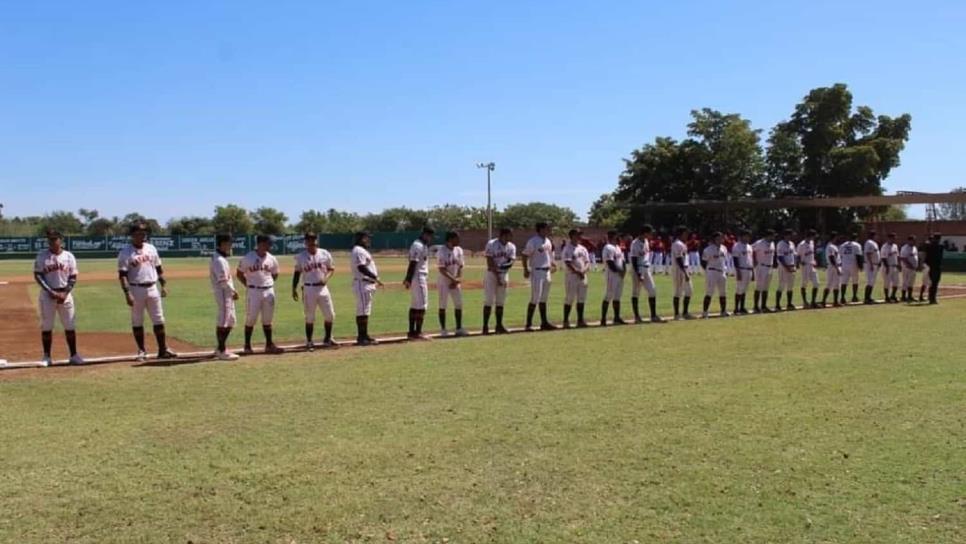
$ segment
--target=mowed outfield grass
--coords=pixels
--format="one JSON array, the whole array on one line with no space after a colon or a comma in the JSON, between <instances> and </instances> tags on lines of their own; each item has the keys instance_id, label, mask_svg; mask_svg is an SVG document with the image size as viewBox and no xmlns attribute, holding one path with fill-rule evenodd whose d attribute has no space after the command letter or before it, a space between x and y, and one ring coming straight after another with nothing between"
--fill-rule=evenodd
<instances>
[{"instance_id":1,"label":"mowed outfield grass","mask_svg":"<svg viewBox=\"0 0 966 544\"><path fill-rule=\"evenodd\" d=\"M0 382L0 437L4 467L0 474L0 542L113 542L750 542L955 543L966 534L966 375L962 326L966 301L953 300L936 307L887 306L688 323L467 339L168 367L112 367Z\"/></svg>"},{"instance_id":2,"label":"mowed outfield grass","mask_svg":"<svg viewBox=\"0 0 966 544\"><path fill-rule=\"evenodd\" d=\"M75 292L79 330L97 332L126 332L130 330L130 315L116 280L85 281L84 274L110 274L116 269L116 262L110 259L80 260L80 282ZM196 278L176 278L169 281L170 296L164 302L169 334L200 346L212 345L214 335L214 303L207 275ZM374 335L406 332L410 294L400 286L407 266L405 258L376 255L381 278L390 285L376 293L370 331ZM291 299L292 256L279 256L282 272L275 289L278 297L274 326L276 337L284 342L299 341L304 337L302 304ZM335 336L352 339L356 333L354 318L355 308L347 253L335 254L337 272L330 285L336 312ZM464 327L477 331L482 325L483 291L480 287L485 269L484 258L470 258L464 273L466 282L476 282L477 288L466 289L464 293ZM529 295L529 289L518 262L511 274L511 287L506 307L506 321L509 326L523 326ZM605 279L602 267L590 276L587 315L589 321L599 320ZM164 261L165 268L173 272L194 271L207 274L208 258L171 258ZM560 323L564 293L564 276L562 271L555 275L551 292L550 313L553 321ZM669 276L657 275L659 312L667 317L672 314L672 288ZM437 318L436 270L432 269L430 280L430 307L427 315L425 329L430 332L439 330ZM29 274L31 263L24 261L0 261L0 282L6 277ZM704 293L704 276L697 274L694 278L694 299L691 306L692 313L699 314ZM622 313L626 320L631 318L631 284L629 276L625 284ZM236 304L240 327L244 323L244 289L235 281L242 297ZM233 335L231 344L240 348L242 337L240 329ZM947 275L945 282L963 281L963 275ZM450 308L447 325L453 329L454 319ZM321 339L321 316L318 316L317 339ZM641 299L641 311L647 315L647 302ZM263 342L260 329L255 336L255 343ZM800 295L795 287L795 304L800 305ZM231 257L232 267L236 266L240 257ZM31 297L36 298L37 288L31 287ZM734 281L729 279L729 290L734 290ZM712 311L717 311L717 300L712 302ZM729 310L734 302L729 294ZM769 299L774 305L774 291Z\"/></svg>"}]
</instances>

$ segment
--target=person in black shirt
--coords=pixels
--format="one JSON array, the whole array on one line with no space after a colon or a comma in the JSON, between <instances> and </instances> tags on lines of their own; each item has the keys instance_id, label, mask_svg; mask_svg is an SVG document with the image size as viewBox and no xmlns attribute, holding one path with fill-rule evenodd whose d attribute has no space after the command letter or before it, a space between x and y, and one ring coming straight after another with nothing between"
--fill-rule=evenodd
<instances>
[{"instance_id":1,"label":"person in black shirt","mask_svg":"<svg viewBox=\"0 0 966 544\"><path fill-rule=\"evenodd\" d=\"M942 271L942 264L944 252L944 248L941 242L941 235L934 232L926 246L926 255L924 261L929 268L929 275L931 283L929 287L929 304L937 304L937 293Z\"/></svg>"}]
</instances>

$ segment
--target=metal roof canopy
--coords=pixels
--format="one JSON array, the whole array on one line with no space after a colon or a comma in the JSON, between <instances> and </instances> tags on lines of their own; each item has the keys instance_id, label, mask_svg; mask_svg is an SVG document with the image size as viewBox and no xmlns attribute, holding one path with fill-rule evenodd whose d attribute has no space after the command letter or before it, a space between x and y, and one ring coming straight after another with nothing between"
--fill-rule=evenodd
<instances>
[{"instance_id":1,"label":"metal roof canopy","mask_svg":"<svg viewBox=\"0 0 966 544\"><path fill-rule=\"evenodd\" d=\"M956 192L952 193L907 193L894 195L814 198L808 197L788 197L773 199L754 199L729 201L703 200L694 200L687 202L649 202L641 204L629 204L628 207L650 211L690 211L696 209L709 210L754 209L807 208L842 208L917 204L956 203L966 203L966 192Z\"/></svg>"}]
</instances>

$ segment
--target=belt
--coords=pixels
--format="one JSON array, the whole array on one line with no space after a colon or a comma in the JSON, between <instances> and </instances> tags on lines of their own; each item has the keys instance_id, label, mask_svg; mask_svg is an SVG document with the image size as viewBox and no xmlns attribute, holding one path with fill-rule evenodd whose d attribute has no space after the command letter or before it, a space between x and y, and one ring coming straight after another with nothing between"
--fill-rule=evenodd
<instances>
[{"instance_id":1,"label":"belt","mask_svg":"<svg viewBox=\"0 0 966 544\"><path fill-rule=\"evenodd\" d=\"M69 289L65 287L62 287L58 288L51 288L52 291L57 292L67 292L68 290Z\"/></svg>"},{"instance_id":2,"label":"belt","mask_svg":"<svg viewBox=\"0 0 966 544\"><path fill-rule=\"evenodd\" d=\"M760 267L772 268L772 265L762 264L757 265Z\"/></svg>"},{"instance_id":3,"label":"belt","mask_svg":"<svg viewBox=\"0 0 966 544\"><path fill-rule=\"evenodd\" d=\"M264 290L271 289L275 286L274 285L264 286L260 286L248 285L247 287L250 289L257 289Z\"/></svg>"},{"instance_id":4,"label":"belt","mask_svg":"<svg viewBox=\"0 0 966 544\"><path fill-rule=\"evenodd\" d=\"M708 270L712 271L723 272L723 270L716 268L714 268L708 267Z\"/></svg>"},{"instance_id":5,"label":"belt","mask_svg":"<svg viewBox=\"0 0 966 544\"><path fill-rule=\"evenodd\" d=\"M753 270L753 268L747 267L738 267L739 270Z\"/></svg>"},{"instance_id":6,"label":"belt","mask_svg":"<svg viewBox=\"0 0 966 544\"><path fill-rule=\"evenodd\" d=\"M549 271L550 269L550 267L534 267L533 270L540 271Z\"/></svg>"},{"instance_id":7,"label":"belt","mask_svg":"<svg viewBox=\"0 0 966 544\"><path fill-rule=\"evenodd\" d=\"M641 265L641 268L648 268L651 266L648 264L645 264Z\"/></svg>"},{"instance_id":8,"label":"belt","mask_svg":"<svg viewBox=\"0 0 966 544\"><path fill-rule=\"evenodd\" d=\"M311 287L324 286L327 284L323 283L304 283L303 285L306 287Z\"/></svg>"},{"instance_id":9,"label":"belt","mask_svg":"<svg viewBox=\"0 0 966 544\"><path fill-rule=\"evenodd\" d=\"M130 286L137 287L147 288L155 286L155 282L150 282L148 283L129 283Z\"/></svg>"}]
</instances>

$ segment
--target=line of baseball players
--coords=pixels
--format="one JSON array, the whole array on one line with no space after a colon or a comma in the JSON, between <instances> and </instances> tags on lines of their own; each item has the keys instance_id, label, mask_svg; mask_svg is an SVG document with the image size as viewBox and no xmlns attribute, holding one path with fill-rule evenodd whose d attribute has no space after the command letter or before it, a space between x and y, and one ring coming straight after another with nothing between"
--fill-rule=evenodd
<instances>
[{"instance_id":1,"label":"line of baseball players","mask_svg":"<svg viewBox=\"0 0 966 544\"><path fill-rule=\"evenodd\" d=\"M735 275L734 314L795 310L793 296L796 274L801 273L800 292L804 308L826 307L831 293L833 307L847 304L847 286L852 285L852 303L858 302L859 272L866 271L864 303L874 305L873 290L881 270L885 302L913 301L916 272L924 269L919 301L930 288L930 303L935 303L937 277L923 264L913 235L900 249L891 233L880 248L872 231L863 244L832 232L825 249L828 264L821 302L817 298L820 287L816 257L816 232L810 229L796 245L791 229L783 231L780 240L773 229L753 243L750 231L744 230L730 252L724 247L722 233L714 233L699 258L706 277L702 317L708 317L713 299L718 298L720 316L728 316L726 286L729 268ZM242 258L233 274L229 262L234 238L226 234L216 236L216 251L210 262L210 279L216 305L216 359L235 360L239 356L227 350L227 340L236 323L235 301L240 298L235 279L246 288L245 354L253 354L252 337L256 324L261 323L267 354L283 353L273 340L273 324L279 263L270 252L271 237L256 236L256 248ZM131 241L118 255L118 279L127 305L131 308L131 324L139 360L146 360L144 314L150 317L160 360L178 357L166 344L162 299L168 294L161 259L155 247L147 242L147 226L139 223L130 229ZM601 253L605 271L605 293L601 304L600 325L607 325L610 310L613 324L626 324L621 315L625 277L631 271L633 320L638 323L646 321L640 310L640 296L646 292L650 322L664 322L657 312L651 243L655 229L645 224L629 245L628 255L621 249L619 232L610 230ZM59 316L70 352L69 364L85 363L77 351L72 291L78 278L75 257L63 248L61 234L50 230L47 249L39 253L33 270L40 292L43 366L51 364L52 327ZM337 348L332 333L335 312L328 284L335 270L332 254L318 246L316 233L304 235L305 249L296 254L291 296L304 305L306 350L315 350L314 328L317 312L322 314L325 334L320 347ZM526 330L531 331L538 311L541 331L558 328L549 320L547 307L552 276L557 269L549 224L539 222L521 254L523 276L530 281L530 298L526 314ZM518 257L510 229L503 229L485 247L483 334L490 334L490 318L495 317L495 334L508 333L503 321L510 271ZM455 336L464 336L462 284L465 261L458 234L450 231L436 253L438 309L441 336L448 336L447 311L452 302ZM357 346L378 343L367 331L375 290L383 284L371 252L369 233L356 233L351 254L352 287L356 303ZM592 261L579 229L573 229L561 253L566 278L562 328L571 328L571 314L576 313L575 327L586 327L585 306ZM423 325L429 301L430 247L436 232L426 227L410 249L404 285L411 293L408 339L424 340ZM690 307L693 290L688 228L678 227L671 248L674 320L694 319ZM773 310L768 304L773 272L777 271L778 281ZM746 308L746 297L753 284L753 311Z\"/></svg>"}]
</instances>

